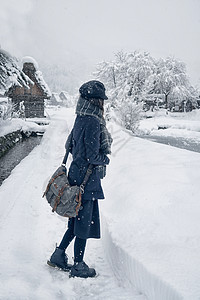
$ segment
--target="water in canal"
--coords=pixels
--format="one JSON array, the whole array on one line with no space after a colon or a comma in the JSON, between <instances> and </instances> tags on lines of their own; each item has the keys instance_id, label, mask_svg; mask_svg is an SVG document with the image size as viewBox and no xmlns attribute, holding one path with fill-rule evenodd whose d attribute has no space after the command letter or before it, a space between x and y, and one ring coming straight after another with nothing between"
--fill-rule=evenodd
<instances>
[{"instance_id":1,"label":"water in canal","mask_svg":"<svg viewBox=\"0 0 200 300\"><path fill-rule=\"evenodd\" d=\"M187 138L178 137L166 136L161 136L145 135L143 136L138 136L138 137L150 140L154 142L165 144L179 148L184 149L191 151L198 152L200 153L200 141L198 140Z\"/></svg>"},{"instance_id":2,"label":"water in canal","mask_svg":"<svg viewBox=\"0 0 200 300\"><path fill-rule=\"evenodd\" d=\"M34 148L35 146L39 145L41 140L42 136L38 136L34 137L31 137L24 139L16 144L16 145L7 152L4 156L0 158L0 186L4 180L8 177L13 169L19 164L21 160L27 156Z\"/></svg>"}]
</instances>

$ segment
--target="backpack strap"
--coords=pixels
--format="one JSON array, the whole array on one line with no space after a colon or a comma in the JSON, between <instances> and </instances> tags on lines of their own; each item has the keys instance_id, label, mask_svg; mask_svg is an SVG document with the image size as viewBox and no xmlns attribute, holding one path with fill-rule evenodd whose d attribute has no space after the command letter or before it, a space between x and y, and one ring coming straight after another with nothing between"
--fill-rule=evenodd
<instances>
[{"instance_id":1,"label":"backpack strap","mask_svg":"<svg viewBox=\"0 0 200 300\"><path fill-rule=\"evenodd\" d=\"M62 164L64 166L65 166L67 161L68 157L72 144L73 128L72 130L68 137L65 145L66 151ZM86 173L83 181L81 185L80 186L80 191L82 195L84 193L84 189L87 182L91 174L93 169L93 165L91 164L90 163Z\"/></svg>"},{"instance_id":2,"label":"backpack strap","mask_svg":"<svg viewBox=\"0 0 200 300\"><path fill-rule=\"evenodd\" d=\"M62 164L64 166L66 166L66 164L68 157L70 151L68 150L66 150L65 156L64 156Z\"/></svg>"},{"instance_id":3,"label":"backpack strap","mask_svg":"<svg viewBox=\"0 0 200 300\"><path fill-rule=\"evenodd\" d=\"M70 150L72 146L72 131L74 130L72 130L68 137L65 145L66 151L62 164L64 166L65 166L67 161Z\"/></svg>"},{"instance_id":4,"label":"backpack strap","mask_svg":"<svg viewBox=\"0 0 200 300\"><path fill-rule=\"evenodd\" d=\"M82 195L84 193L84 189L87 182L91 174L93 169L93 165L91 164L90 163L86 173L83 181L81 185L80 186L80 191Z\"/></svg>"}]
</instances>

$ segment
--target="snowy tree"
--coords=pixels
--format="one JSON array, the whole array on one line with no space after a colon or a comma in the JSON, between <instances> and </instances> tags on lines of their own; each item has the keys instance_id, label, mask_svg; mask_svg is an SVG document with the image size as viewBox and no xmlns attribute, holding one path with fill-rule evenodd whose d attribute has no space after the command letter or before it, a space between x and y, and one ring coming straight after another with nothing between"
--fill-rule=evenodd
<instances>
[{"instance_id":1,"label":"snowy tree","mask_svg":"<svg viewBox=\"0 0 200 300\"><path fill-rule=\"evenodd\" d=\"M94 75L105 83L111 93L112 96L119 99L119 100L126 99L129 97L132 99L140 100L142 94L146 92L146 88L148 81L150 77L155 71L155 62L153 58L148 54L150 53L136 51L132 53L127 53L120 51L115 56L115 60L111 62L105 62L101 63L97 66L97 70Z\"/></svg>"},{"instance_id":2,"label":"snowy tree","mask_svg":"<svg viewBox=\"0 0 200 300\"><path fill-rule=\"evenodd\" d=\"M14 84L20 86L24 86L28 88L28 83L31 83L31 80L21 71L19 66L17 64L17 60L13 57L7 52L1 49L0 50L0 89L5 90Z\"/></svg>"},{"instance_id":3,"label":"snowy tree","mask_svg":"<svg viewBox=\"0 0 200 300\"><path fill-rule=\"evenodd\" d=\"M117 89L125 80L128 67L127 60L127 53L121 51L115 54L115 59L112 61L108 62L104 61L98 64L96 70L93 74L94 76L98 78L106 84L107 88L112 89Z\"/></svg>"},{"instance_id":4,"label":"snowy tree","mask_svg":"<svg viewBox=\"0 0 200 300\"><path fill-rule=\"evenodd\" d=\"M133 131L139 118L139 113L141 110L141 106L137 105L143 98L143 96L146 92L146 87L150 85L149 80L150 76L155 72L155 63L153 58L148 54L150 53L136 51L132 53L128 53L121 51L115 54L115 60L110 62L105 62L101 63L97 66L97 70L95 74L98 79L104 82L108 90L108 94L112 107L115 107L122 122L125 127Z\"/></svg>"},{"instance_id":5,"label":"snowy tree","mask_svg":"<svg viewBox=\"0 0 200 300\"><path fill-rule=\"evenodd\" d=\"M106 61L102 62L97 65L97 69L94 73L94 76L101 79L104 82L106 82L106 86L109 88L116 88L116 77L117 67L115 63L116 62L104 62Z\"/></svg>"},{"instance_id":6,"label":"snowy tree","mask_svg":"<svg viewBox=\"0 0 200 300\"><path fill-rule=\"evenodd\" d=\"M150 53L143 52L145 53L141 53L137 51L132 54L129 54L129 66L128 73L129 77L128 81L129 87L128 96L133 96L139 100L141 100L140 98L147 92L146 89L147 83L149 83L149 79L151 75L155 72L155 64L154 59L148 54Z\"/></svg>"},{"instance_id":7,"label":"snowy tree","mask_svg":"<svg viewBox=\"0 0 200 300\"><path fill-rule=\"evenodd\" d=\"M0 103L0 125L2 125L1 123L2 119L4 121L10 118L11 118L13 108L11 103L3 104Z\"/></svg>"},{"instance_id":8,"label":"snowy tree","mask_svg":"<svg viewBox=\"0 0 200 300\"><path fill-rule=\"evenodd\" d=\"M157 60L151 57L149 53L136 51L132 53L127 53L122 51L115 54L115 60L110 62L104 62L99 64L95 73L96 77L104 82L108 90L109 97L116 107L116 102L120 102L130 97L134 101L140 102L141 100L145 99L145 95L152 94L161 94L165 95L165 103L167 108L169 99L174 98L178 99L185 98L193 98L194 92L191 87L186 71L186 67L184 63L172 57L162 58Z\"/></svg>"},{"instance_id":9,"label":"snowy tree","mask_svg":"<svg viewBox=\"0 0 200 300\"><path fill-rule=\"evenodd\" d=\"M136 51L132 53L128 53L121 51L115 54L115 60L108 62L103 62L98 64L96 72L94 74L96 78L105 83L111 106L115 108L124 126L132 131L136 129L136 124L140 116L141 105L136 105L146 101L149 96L153 95L154 99L158 95L158 97L165 97L165 103L167 108L169 104L169 100L174 99L181 102L187 100L193 101L195 97L195 89L191 87L186 71L186 67L184 63L179 61L172 57L163 58L158 60L154 59L150 54L146 52Z\"/></svg>"},{"instance_id":10,"label":"snowy tree","mask_svg":"<svg viewBox=\"0 0 200 300\"><path fill-rule=\"evenodd\" d=\"M190 92L190 86L188 77L186 73L186 67L184 63L179 61L172 57L167 57L169 58L163 59L163 58L158 60L157 65L157 69L155 73L153 74L154 82L153 92L156 93L160 93L165 95L165 104L167 108L168 106L168 96L170 95L173 97L177 97L181 99L183 97L188 97L188 96Z\"/></svg>"},{"instance_id":11,"label":"snowy tree","mask_svg":"<svg viewBox=\"0 0 200 300\"><path fill-rule=\"evenodd\" d=\"M108 94L112 107L115 107L119 117L123 125L128 129L134 131L140 118L141 105L137 104L142 100L143 96L146 92L146 88L148 79L153 73L155 69L155 63L153 58L148 54L150 53L136 51L133 53L128 53L121 51L115 54L115 60L110 62L105 62L101 63L97 66L97 70L94 75L100 80L104 82L108 90Z\"/></svg>"}]
</instances>

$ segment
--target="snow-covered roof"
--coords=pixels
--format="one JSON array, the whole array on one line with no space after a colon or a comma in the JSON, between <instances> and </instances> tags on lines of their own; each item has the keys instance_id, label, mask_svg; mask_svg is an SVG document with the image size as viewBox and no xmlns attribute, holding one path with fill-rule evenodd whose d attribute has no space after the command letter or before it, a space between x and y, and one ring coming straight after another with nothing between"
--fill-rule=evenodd
<instances>
[{"instance_id":1,"label":"snow-covered roof","mask_svg":"<svg viewBox=\"0 0 200 300\"><path fill-rule=\"evenodd\" d=\"M42 72L38 70L38 71L35 72L35 78L37 82L41 88L48 98L52 97L51 96L51 92L48 86L43 77Z\"/></svg>"},{"instance_id":2,"label":"snow-covered roof","mask_svg":"<svg viewBox=\"0 0 200 300\"><path fill-rule=\"evenodd\" d=\"M8 98L6 97L0 97L0 104L5 103L9 102L8 101Z\"/></svg>"},{"instance_id":3,"label":"snow-covered roof","mask_svg":"<svg viewBox=\"0 0 200 300\"><path fill-rule=\"evenodd\" d=\"M30 56L26 56L22 58L22 62L23 64L26 63L32 63L37 71L39 68L38 64L36 60Z\"/></svg>"},{"instance_id":4,"label":"snow-covered roof","mask_svg":"<svg viewBox=\"0 0 200 300\"><path fill-rule=\"evenodd\" d=\"M39 67L37 62L33 57L29 56L24 56L22 60L23 65L27 63L32 64L35 68L34 76L36 80L36 82L42 90L45 93L46 97L50 98L51 96L51 92L47 84L44 79L41 71L39 71Z\"/></svg>"},{"instance_id":5,"label":"snow-covered roof","mask_svg":"<svg viewBox=\"0 0 200 300\"><path fill-rule=\"evenodd\" d=\"M161 97L162 98L166 96L163 94L158 94L154 93L152 94L146 94L145 97Z\"/></svg>"},{"instance_id":6,"label":"snow-covered roof","mask_svg":"<svg viewBox=\"0 0 200 300\"><path fill-rule=\"evenodd\" d=\"M60 93L60 97L63 97L67 100L69 96L69 93L65 91L63 91Z\"/></svg>"},{"instance_id":7,"label":"snow-covered roof","mask_svg":"<svg viewBox=\"0 0 200 300\"><path fill-rule=\"evenodd\" d=\"M0 75L0 89L8 90L11 87L15 85L16 86L24 87L28 88L28 85L31 84L31 79L23 73L18 65L17 60L17 59L13 57L7 52L1 49L0 50L0 66L1 70Z\"/></svg>"},{"instance_id":8,"label":"snow-covered roof","mask_svg":"<svg viewBox=\"0 0 200 300\"><path fill-rule=\"evenodd\" d=\"M62 103L62 101L58 93L52 93L51 99L57 100L55 101L60 103L61 101Z\"/></svg>"}]
</instances>

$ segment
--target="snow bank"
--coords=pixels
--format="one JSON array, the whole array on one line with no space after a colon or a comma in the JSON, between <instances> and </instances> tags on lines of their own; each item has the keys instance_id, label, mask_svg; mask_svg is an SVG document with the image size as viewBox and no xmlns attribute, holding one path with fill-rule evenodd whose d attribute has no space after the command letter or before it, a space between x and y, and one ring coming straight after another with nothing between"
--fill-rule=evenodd
<instances>
[{"instance_id":1,"label":"snow bank","mask_svg":"<svg viewBox=\"0 0 200 300\"><path fill-rule=\"evenodd\" d=\"M1 121L0 122L0 136L4 136L8 134L19 130L25 132L45 132L45 131L47 127L46 125L39 125L34 122L30 121L26 121L22 119L17 119L16 117L16 119Z\"/></svg>"},{"instance_id":2,"label":"snow bank","mask_svg":"<svg viewBox=\"0 0 200 300\"><path fill-rule=\"evenodd\" d=\"M200 110L195 110L188 113L168 113L168 114L161 112L155 112L152 118L145 118L141 120L138 130L139 134L145 134L163 136L169 136L186 137L191 137L191 136L200 140Z\"/></svg>"},{"instance_id":3,"label":"snow bank","mask_svg":"<svg viewBox=\"0 0 200 300\"><path fill-rule=\"evenodd\" d=\"M141 293L147 295L148 299L157 300L181 300L182 298L175 290L160 278L155 276L152 272L151 274L144 265L133 257L125 249L118 245L113 241L113 237L110 231L107 223L105 218L103 219L104 237L103 241L106 255L112 269L116 277L121 284L131 287L131 288L136 287Z\"/></svg>"},{"instance_id":4,"label":"snow bank","mask_svg":"<svg viewBox=\"0 0 200 300\"><path fill-rule=\"evenodd\" d=\"M200 259L200 237L198 228L200 211L199 194L199 182L200 154L159 144L133 137L129 138L127 132L120 130L119 126L112 124L115 141L113 148L113 154L104 184L106 199L102 205L102 210L107 222L108 240L115 245L112 257L109 255L112 265L119 265L118 272L125 276L147 295L148 299L178 299L197 300L200 296L200 273L199 269ZM120 135L121 145L119 150L119 141L115 138ZM118 253L115 247L119 248ZM145 277L145 281L140 279Z\"/></svg>"}]
</instances>

